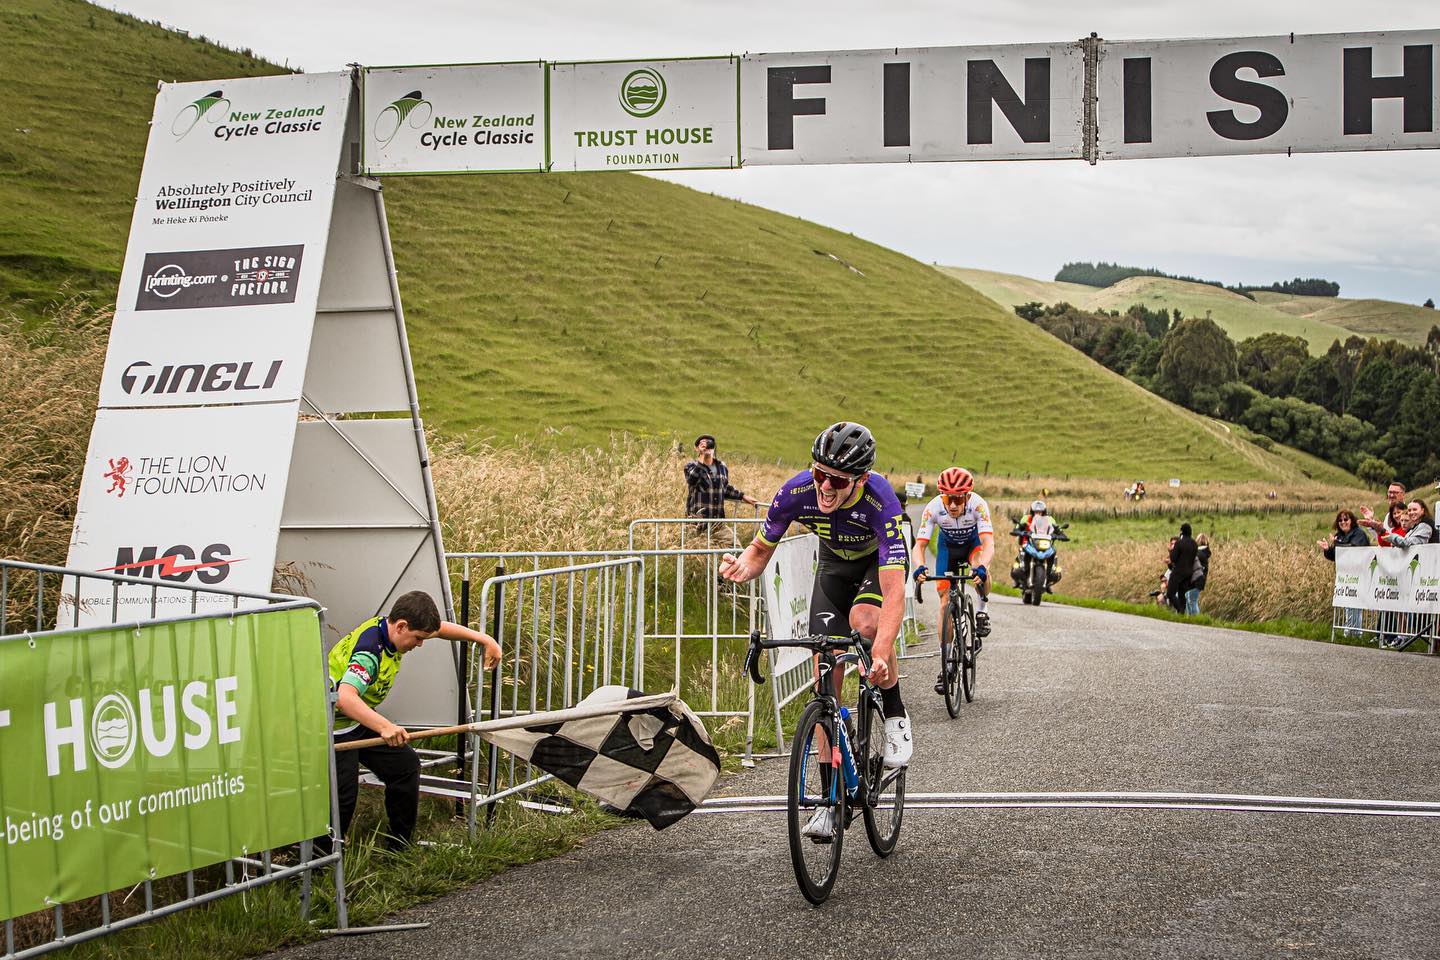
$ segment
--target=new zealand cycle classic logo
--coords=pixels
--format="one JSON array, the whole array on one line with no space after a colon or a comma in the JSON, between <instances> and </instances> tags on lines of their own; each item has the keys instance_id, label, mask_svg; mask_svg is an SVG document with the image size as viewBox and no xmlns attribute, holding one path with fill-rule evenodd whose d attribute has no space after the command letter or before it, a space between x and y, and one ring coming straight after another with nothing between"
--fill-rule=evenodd
<instances>
[{"instance_id":1,"label":"new zealand cycle classic logo","mask_svg":"<svg viewBox=\"0 0 1440 960\"><path fill-rule=\"evenodd\" d=\"M428 124L434 113L434 108L430 101L424 99L421 90L415 90L397 99L382 109L374 121L375 139L383 146L388 146L403 126L408 126L415 130L420 130Z\"/></svg>"},{"instance_id":2,"label":"new zealand cycle classic logo","mask_svg":"<svg viewBox=\"0 0 1440 960\"><path fill-rule=\"evenodd\" d=\"M619 100L622 107L627 113L638 119L648 118L659 112L665 102L667 90L664 78L658 71L650 68L643 68L632 71L624 79L620 87Z\"/></svg>"},{"instance_id":3,"label":"new zealand cycle classic logo","mask_svg":"<svg viewBox=\"0 0 1440 960\"><path fill-rule=\"evenodd\" d=\"M170 132L178 139L184 139L203 120L212 125L223 121L230 111L231 103L224 95L222 90L217 89L199 98L182 108L173 119Z\"/></svg>"}]
</instances>

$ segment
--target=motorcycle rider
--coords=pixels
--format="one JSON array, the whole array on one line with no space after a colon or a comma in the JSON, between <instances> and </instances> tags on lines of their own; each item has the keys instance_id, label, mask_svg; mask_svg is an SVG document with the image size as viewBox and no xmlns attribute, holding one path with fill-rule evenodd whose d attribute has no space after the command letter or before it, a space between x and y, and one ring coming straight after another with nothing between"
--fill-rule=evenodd
<instances>
[{"instance_id":1,"label":"motorcycle rider","mask_svg":"<svg viewBox=\"0 0 1440 960\"><path fill-rule=\"evenodd\" d=\"M941 533L937 546L937 571L952 575L961 562L968 562L976 576L977 608L975 618L975 632L977 643L991 632L987 609L990 582L987 568L994 556L994 536L988 503L973 491L974 478L970 471L955 465L942 472L937 481L938 495L925 507L916 537L914 558L916 582L923 582L928 571L925 566L926 552L937 525ZM943 604L950 583L942 580L936 586ZM936 684L936 691L943 694L946 688L943 668Z\"/></svg>"},{"instance_id":2,"label":"motorcycle rider","mask_svg":"<svg viewBox=\"0 0 1440 960\"><path fill-rule=\"evenodd\" d=\"M1052 517L1048 515L1047 505L1043 500L1037 499L1031 503L1029 510L1019 525L1026 532L1018 538L1019 552L1011 572L1013 581L1017 588L1023 588L1025 575L1024 548L1027 542L1033 537L1054 537L1057 527ZM1053 593L1052 582L1056 580L1055 571L1056 555L1053 553L1046 561L1046 593Z\"/></svg>"}]
</instances>

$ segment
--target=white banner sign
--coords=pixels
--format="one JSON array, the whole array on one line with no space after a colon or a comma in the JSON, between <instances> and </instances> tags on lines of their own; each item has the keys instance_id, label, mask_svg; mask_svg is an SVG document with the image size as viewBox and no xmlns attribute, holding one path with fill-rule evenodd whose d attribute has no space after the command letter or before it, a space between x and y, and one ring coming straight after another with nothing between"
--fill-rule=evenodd
<instances>
[{"instance_id":1,"label":"white banner sign","mask_svg":"<svg viewBox=\"0 0 1440 960\"><path fill-rule=\"evenodd\" d=\"M1403 549L1391 547L1342 547L1336 550L1336 567L1333 606L1387 611L1421 613L1440 613L1440 544L1430 544Z\"/></svg>"},{"instance_id":2,"label":"white banner sign","mask_svg":"<svg viewBox=\"0 0 1440 960\"><path fill-rule=\"evenodd\" d=\"M1104 43L1098 76L1100 157L1127 158L1425 148L1438 148L1436 65L1440 31Z\"/></svg>"},{"instance_id":3,"label":"white banner sign","mask_svg":"<svg viewBox=\"0 0 1440 960\"><path fill-rule=\"evenodd\" d=\"M737 61L732 57L699 59L551 64L550 93L551 168L556 171L727 168L739 166Z\"/></svg>"},{"instance_id":4,"label":"white banner sign","mask_svg":"<svg viewBox=\"0 0 1440 960\"><path fill-rule=\"evenodd\" d=\"M744 163L749 164L790 164L1068 158L1082 157L1084 114L1084 55L1080 43L746 55L741 62Z\"/></svg>"},{"instance_id":5,"label":"white banner sign","mask_svg":"<svg viewBox=\"0 0 1440 960\"><path fill-rule=\"evenodd\" d=\"M777 546L771 562L762 576L765 598L769 615L772 639L790 639L809 636L809 606L818 558L818 537L808 534L786 539ZM774 672L778 675L808 661L811 656L808 651L797 648L783 648L775 651Z\"/></svg>"},{"instance_id":6,"label":"white banner sign","mask_svg":"<svg viewBox=\"0 0 1440 960\"><path fill-rule=\"evenodd\" d=\"M362 139L363 169L369 175L471 172L543 171L545 166L545 64L538 62L365 69L362 86Z\"/></svg>"},{"instance_id":7,"label":"white banner sign","mask_svg":"<svg viewBox=\"0 0 1440 960\"><path fill-rule=\"evenodd\" d=\"M291 400L300 396L320 282L351 87L348 72L164 85L158 94L122 276L100 395L101 407L179 405Z\"/></svg>"},{"instance_id":8,"label":"white banner sign","mask_svg":"<svg viewBox=\"0 0 1440 960\"><path fill-rule=\"evenodd\" d=\"M92 432L67 567L151 579L158 585L183 584L249 592L269 592L298 410L297 403L155 410L100 410ZM88 583L81 599L80 625L111 622L111 588ZM120 589L120 620L149 616L151 590L129 585ZM190 611L191 593L160 590L156 612L163 617ZM230 607L228 597L200 601L199 610ZM74 609L62 612L61 623L74 623Z\"/></svg>"}]
</instances>

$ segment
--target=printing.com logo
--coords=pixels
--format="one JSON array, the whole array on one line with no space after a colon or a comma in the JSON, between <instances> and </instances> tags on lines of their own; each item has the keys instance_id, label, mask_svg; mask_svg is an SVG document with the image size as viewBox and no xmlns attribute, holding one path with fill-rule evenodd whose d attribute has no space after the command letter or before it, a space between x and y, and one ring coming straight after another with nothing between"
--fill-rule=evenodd
<instances>
[{"instance_id":1,"label":"printing.com logo","mask_svg":"<svg viewBox=\"0 0 1440 960\"><path fill-rule=\"evenodd\" d=\"M172 122L171 133L178 139L183 139L202 119L211 124L224 120L230 109L231 103L223 94L222 90L217 89L197 99L180 110Z\"/></svg>"},{"instance_id":2,"label":"printing.com logo","mask_svg":"<svg viewBox=\"0 0 1440 960\"><path fill-rule=\"evenodd\" d=\"M424 127L433 115L433 106L430 101L424 99L421 91L417 90L406 94L388 105L377 115L374 124L375 138L383 146L388 145L403 126L407 124L413 129L418 130Z\"/></svg>"},{"instance_id":3,"label":"printing.com logo","mask_svg":"<svg viewBox=\"0 0 1440 960\"><path fill-rule=\"evenodd\" d=\"M641 119L648 118L658 112L664 104L666 96L666 85L662 76L654 70L647 67L630 72L621 83L619 98L622 108L632 116Z\"/></svg>"}]
</instances>

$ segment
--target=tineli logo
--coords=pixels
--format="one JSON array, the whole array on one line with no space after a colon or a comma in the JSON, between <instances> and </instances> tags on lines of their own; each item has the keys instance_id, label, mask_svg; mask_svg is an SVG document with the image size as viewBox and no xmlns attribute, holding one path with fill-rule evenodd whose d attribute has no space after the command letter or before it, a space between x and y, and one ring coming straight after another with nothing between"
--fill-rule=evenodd
<instances>
[{"instance_id":1,"label":"tineli logo","mask_svg":"<svg viewBox=\"0 0 1440 960\"><path fill-rule=\"evenodd\" d=\"M411 129L420 130L428 123L433 115L433 106L429 101L424 99L421 91L417 90L406 94L392 102L379 112L374 122L375 139L383 146L388 145L403 126L408 125Z\"/></svg>"},{"instance_id":2,"label":"tineli logo","mask_svg":"<svg viewBox=\"0 0 1440 960\"><path fill-rule=\"evenodd\" d=\"M650 68L643 68L633 71L625 77L620 87L619 98L622 108L631 116L641 119L653 116L662 108L666 97L666 85L662 76L656 71Z\"/></svg>"},{"instance_id":3,"label":"tineli logo","mask_svg":"<svg viewBox=\"0 0 1440 960\"><path fill-rule=\"evenodd\" d=\"M231 103L224 95L222 90L217 89L197 99L180 110L172 121L171 132L178 139L183 139L203 120L210 124L215 124L224 120L230 111Z\"/></svg>"}]
</instances>

